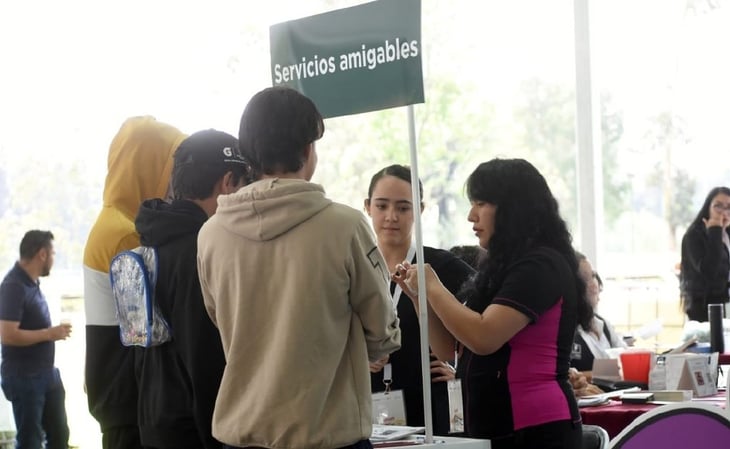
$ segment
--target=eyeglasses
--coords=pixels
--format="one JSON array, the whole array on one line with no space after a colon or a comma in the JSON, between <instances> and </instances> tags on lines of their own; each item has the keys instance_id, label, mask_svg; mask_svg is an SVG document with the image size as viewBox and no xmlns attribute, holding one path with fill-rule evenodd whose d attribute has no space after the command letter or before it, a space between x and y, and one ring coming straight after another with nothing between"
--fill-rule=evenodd
<instances>
[{"instance_id":1,"label":"eyeglasses","mask_svg":"<svg viewBox=\"0 0 730 449\"><path fill-rule=\"evenodd\" d=\"M713 205L712 203L712 208L720 212L730 212L730 204L714 203Z\"/></svg>"}]
</instances>

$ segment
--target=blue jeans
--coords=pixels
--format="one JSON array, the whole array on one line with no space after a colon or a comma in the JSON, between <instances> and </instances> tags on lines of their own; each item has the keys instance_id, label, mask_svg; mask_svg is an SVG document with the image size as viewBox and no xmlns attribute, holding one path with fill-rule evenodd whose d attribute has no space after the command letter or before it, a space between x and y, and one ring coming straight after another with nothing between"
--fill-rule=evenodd
<instances>
[{"instance_id":1,"label":"blue jeans","mask_svg":"<svg viewBox=\"0 0 730 449\"><path fill-rule=\"evenodd\" d=\"M53 368L31 375L20 375L6 373L2 380L2 389L6 397L12 404L17 431L16 438L16 449L41 449L45 440L45 449L68 449L69 431L65 407L65 391L58 368Z\"/></svg>"}]
</instances>

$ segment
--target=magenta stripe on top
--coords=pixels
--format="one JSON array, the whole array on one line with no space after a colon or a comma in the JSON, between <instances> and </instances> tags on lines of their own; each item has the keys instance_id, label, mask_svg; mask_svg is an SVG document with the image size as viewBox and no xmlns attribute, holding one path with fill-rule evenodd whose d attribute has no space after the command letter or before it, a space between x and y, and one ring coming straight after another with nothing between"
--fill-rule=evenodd
<instances>
[{"instance_id":1,"label":"magenta stripe on top","mask_svg":"<svg viewBox=\"0 0 730 449\"><path fill-rule=\"evenodd\" d=\"M511 354L507 369L508 383L512 400L514 430L559 420L571 420L571 414L566 397L557 380L558 335L563 303L562 298L533 323L525 327L510 340ZM543 404L551 404L544 408Z\"/></svg>"}]
</instances>

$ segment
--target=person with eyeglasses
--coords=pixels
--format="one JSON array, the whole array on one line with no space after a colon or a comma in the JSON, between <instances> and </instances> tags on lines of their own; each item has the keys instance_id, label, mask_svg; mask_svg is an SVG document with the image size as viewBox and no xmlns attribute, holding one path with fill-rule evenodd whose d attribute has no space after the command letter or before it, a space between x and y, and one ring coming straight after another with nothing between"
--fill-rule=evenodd
<instances>
[{"instance_id":1,"label":"person with eyeglasses","mask_svg":"<svg viewBox=\"0 0 730 449\"><path fill-rule=\"evenodd\" d=\"M681 305L690 320L704 322L708 321L708 304L725 304L726 315L728 307L727 303L730 297L730 228L730 188L722 186L713 188L708 194L700 211L683 236L681 249L680 280Z\"/></svg>"},{"instance_id":2,"label":"person with eyeglasses","mask_svg":"<svg viewBox=\"0 0 730 449\"><path fill-rule=\"evenodd\" d=\"M627 348L627 343L623 338L606 319L597 314L598 303L600 299L599 295L603 288L603 283L598 273L594 271L592 265L585 255L576 250L576 257L579 263L579 274L586 285L586 292L585 299L595 313L592 321L585 326L579 325L575 334L570 365L586 377L589 383L592 379L592 370L594 359L604 359L611 358L607 350L614 348Z\"/></svg>"}]
</instances>

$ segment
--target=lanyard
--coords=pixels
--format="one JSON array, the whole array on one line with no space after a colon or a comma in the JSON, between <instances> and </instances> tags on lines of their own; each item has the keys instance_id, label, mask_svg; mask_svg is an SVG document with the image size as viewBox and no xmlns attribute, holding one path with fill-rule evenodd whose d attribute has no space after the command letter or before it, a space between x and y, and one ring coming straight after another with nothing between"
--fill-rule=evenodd
<instances>
[{"instance_id":1,"label":"lanyard","mask_svg":"<svg viewBox=\"0 0 730 449\"><path fill-rule=\"evenodd\" d=\"M392 382L392 367L390 363L388 363L384 366L383 371L383 383L385 386L385 392L387 395L390 391L390 389Z\"/></svg>"},{"instance_id":2,"label":"lanyard","mask_svg":"<svg viewBox=\"0 0 730 449\"><path fill-rule=\"evenodd\" d=\"M397 310L398 302L402 293L402 289L400 285L396 283L394 291L392 295L392 299L394 310ZM406 259L408 262L412 262L416 251L415 246L411 245L407 253Z\"/></svg>"}]
</instances>

